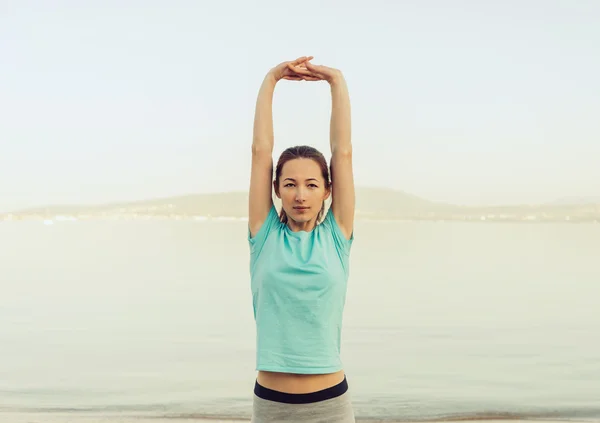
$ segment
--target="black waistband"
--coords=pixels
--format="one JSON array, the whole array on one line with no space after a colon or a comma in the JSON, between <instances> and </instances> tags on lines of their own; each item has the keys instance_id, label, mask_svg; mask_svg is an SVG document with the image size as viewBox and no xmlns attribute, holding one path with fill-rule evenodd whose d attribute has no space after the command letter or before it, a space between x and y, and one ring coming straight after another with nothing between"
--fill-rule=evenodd
<instances>
[{"instance_id":1,"label":"black waistband","mask_svg":"<svg viewBox=\"0 0 600 423\"><path fill-rule=\"evenodd\" d=\"M254 389L255 395L263 399L282 403L299 404L313 403L330 399L337 397L345 393L348 389L348 385L346 377L344 375L344 380L337 385L315 392L298 394L286 393L267 388L261 385L256 381Z\"/></svg>"}]
</instances>

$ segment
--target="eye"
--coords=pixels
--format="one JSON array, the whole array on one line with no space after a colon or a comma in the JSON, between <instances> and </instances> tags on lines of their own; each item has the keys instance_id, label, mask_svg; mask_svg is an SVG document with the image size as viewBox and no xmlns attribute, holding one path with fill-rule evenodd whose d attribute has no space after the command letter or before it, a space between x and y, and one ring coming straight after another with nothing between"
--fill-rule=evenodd
<instances>
[{"instance_id":1,"label":"eye","mask_svg":"<svg viewBox=\"0 0 600 423\"><path fill-rule=\"evenodd\" d=\"M319 187L315 184L309 184L309 187L316 188L317 188Z\"/></svg>"},{"instance_id":2,"label":"eye","mask_svg":"<svg viewBox=\"0 0 600 423\"><path fill-rule=\"evenodd\" d=\"M291 183L288 183L283 186L286 187L292 186L295 184Z\"/></svg>"}]
</instances>

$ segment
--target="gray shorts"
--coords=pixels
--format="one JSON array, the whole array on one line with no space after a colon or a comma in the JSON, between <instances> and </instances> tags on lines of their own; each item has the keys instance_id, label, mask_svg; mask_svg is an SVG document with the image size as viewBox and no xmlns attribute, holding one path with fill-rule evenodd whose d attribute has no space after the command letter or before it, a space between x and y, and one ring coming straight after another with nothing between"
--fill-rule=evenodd
<instances>
[{"instance_id":1,"label":"gray shorts","mask_svg":"<svg viewBox=\"0 0 600 423\"><path fill-rule=\"evenodd\" d=\"M346 379L338 385L318 392L307 394L290 394L274 391L263 387L256 383L253 404L252 423L270 423L275 422L298 423L355 423L355 418L351 402Z\"/></svg>"}]
</instances>

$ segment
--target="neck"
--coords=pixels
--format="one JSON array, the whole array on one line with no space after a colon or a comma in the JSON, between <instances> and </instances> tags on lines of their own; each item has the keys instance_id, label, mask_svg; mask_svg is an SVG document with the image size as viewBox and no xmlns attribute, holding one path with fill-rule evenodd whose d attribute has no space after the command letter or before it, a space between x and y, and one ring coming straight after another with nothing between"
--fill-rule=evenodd
<instances>
[{"instance_id":1,"label":"neck","mask_svg":"<svg viewBox=\"0 0 600 423\"><path fill-rule=\"evenodd\" d=\"M288 216L287 225L293 232L305 231L308 232L313 230L316 226L316 217L307 222L297 222L292 219L291 220Z\"/></svg>"}]
</instances>

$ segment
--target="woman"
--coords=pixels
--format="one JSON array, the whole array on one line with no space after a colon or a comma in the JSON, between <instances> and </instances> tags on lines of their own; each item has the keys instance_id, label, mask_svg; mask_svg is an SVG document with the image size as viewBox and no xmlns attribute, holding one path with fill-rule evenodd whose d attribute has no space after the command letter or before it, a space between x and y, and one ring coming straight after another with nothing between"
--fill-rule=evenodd
<instances>
[{"instance_id":1,"label":"woman","mask_svg":"<svg viewBox=\"0 0 600 423\"><path fill-rule=\"evenodd\" d=\"M352 164L350 105L345 79L339 70L311 64L312 57L301 57L294 61L281 63L269 71L263 82L257 99L252 150L252 166L249 199L249 231L251 284L257 333L256 368L258 372L254 390L252 422L257 423L281 421L292 422L355 422L348 391L348 385L340 358L341 325L349 270L349 255L352 242L355 199ZM331 183L327 162L320 152L309 146L292 147L284 151L278 161L273 182L273 137L272 102L275 85L282 79L297 81L327 81L331 89L332 105L330 136L331 154ZM282 210L278 214L272 200L272 186L282 203ZM331 196L333 202L325 215L325 202Z\"/></svg>"}]
</instances>

